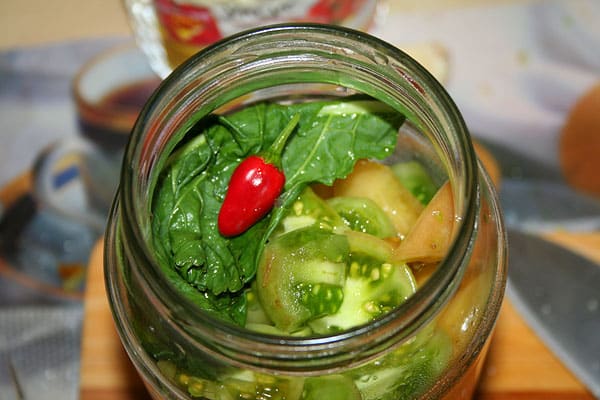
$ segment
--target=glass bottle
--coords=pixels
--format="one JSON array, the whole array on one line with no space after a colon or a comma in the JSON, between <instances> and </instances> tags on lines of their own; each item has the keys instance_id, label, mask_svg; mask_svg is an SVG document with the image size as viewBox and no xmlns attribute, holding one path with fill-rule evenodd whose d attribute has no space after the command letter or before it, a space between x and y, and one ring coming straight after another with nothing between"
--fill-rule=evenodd
<instances>
[{"instance_id":1,"label":"glass bottle","mask_svg":"<svg viewBox=\"0 0 600 400\"><path fill-rule=\"evenodd\" d=\"M139 47L144 51L156 73L164 78L178 65L201 49L223 38L247 29L278 23L297 22L307 22L342 25L355 29L367 30L382 14L379 0L215 0L123 0L130 24Z\"/></svg>"},{"instance_id":2,"label":"glass bottle","mask_svg":"<svg viewBox=\"0 0 600 400\"><path fill-rule=\"evenodd\" d=\"M469 398L474 390L503 297L506 277L506 237L494 187L478 163L466 126L457 108L442 86L425 70L402 51L365 33L345 28L310 24L269 26L241 33L204 50L171 73L147 104L133 130L125 157L120 188L111 214L105 242L105 270L109 299L121 341L153 397L172 399L203 398L212 399L289 399L334 398L353 399L438 398ZM408 119L399 132L397 151L383 162L418 159L438 182L451 181L457 226L451 249L435 269L413 266L421 287L405 303L372 323L328 336L308 337L282 337L255 332L217 320L189 303L165 280L152 252L151 201L157 179L166 159L194 122L207 115L258 101L349 96L358 93L369 95L402 112Z\"/></svg>"}]
</instances>

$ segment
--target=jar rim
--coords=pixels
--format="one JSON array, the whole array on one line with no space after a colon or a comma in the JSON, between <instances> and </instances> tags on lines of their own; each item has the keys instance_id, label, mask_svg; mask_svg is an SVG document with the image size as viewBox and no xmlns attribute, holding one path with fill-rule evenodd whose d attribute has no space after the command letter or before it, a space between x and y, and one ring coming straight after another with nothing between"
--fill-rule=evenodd
<instances>
[{"instance_id":1,"label":"jar rim","mask_svg":"<svg viewBox=\"0 0 600 400\"><path fill-rule=\"evenodd\" d=\"M455 157L463 169L464 184L461 199L464 205L460 217L460 223L453 242L447 255L424 285L403 304L371 323L329 335L310 337L275 336L252 331L246 328L227 323L184 301L180 304L188 307L189 317L205 330L216 329L224 333L221 340L228 341L232 348L240 347L240 338L244 339L243 343L251 343L253 352L257 350L285 354L287 349L301 347L309 354L359 346L367 336L376 337L383 335L387 338L405 339L430 320L455 290L465 265L464 256L472 246L477 211L479 206L477 171L477 162L466 125L456 105L441 84L417 62L401 50L382 40L367 33L343 27L310 23L280 24L247 30L218 42L206 48L177 68L161 84L142 111L134 127L126 152L120 192L122 227L131 231L134 237L148 238L137 218L136 199L132 192L124 189L139 186L133 179L139 168L149 168L140 161L146 153L133 143L145 143L146 123L153 115L163 113L164 104L160 99L167 94L174 92L207 57L231 50L231 46L243 46L257 38L286 36L293 33L297 40L308 40L314 38L316 33L342 41L357 40L402 64L417 75L401 77L411 82L417 92L426 93L446 112L447 127L458 137ZM139 255L144 264L160 271L148 241L142 241ZM170 288L168 292L173 296L180 296L176 289ZM356 339L361 338L360 344Z\"/></svg>"}]
</instances>

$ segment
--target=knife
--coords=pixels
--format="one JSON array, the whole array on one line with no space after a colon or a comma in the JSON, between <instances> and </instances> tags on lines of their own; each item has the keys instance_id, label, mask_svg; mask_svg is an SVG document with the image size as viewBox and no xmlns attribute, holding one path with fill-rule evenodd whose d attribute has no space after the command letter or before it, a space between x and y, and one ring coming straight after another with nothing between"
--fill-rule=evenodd
<instances>
[{"instance_id":1,"label":"knife","mask_svg":"<svg viewBox=\"0 0 600 400\"><path fill-rule=\"evenodd\" d=\"M475 136L477 141L483 145L494 157L503 179L528 180L545 181L566 184L559 167L556 163L551 163L534 158L519 150L497 142L491 139L478 136Z\"/></svg>"},{"instance_id":2,"label":"knife","mask_svg":"<svg viewBox=\"0 0 600 400\"><path fill-rule=\"evenodd\" d=\"M576 232L586 232L600 230L600 200L577 192L564 184L557 182L525 179L525 180L508 178L502 180L499 192L499 197L505 220L506 225L523 231L536 232L547 232L561 230Z\"/></svg>"},{"instance_id":3,"label":"knife","mask_svg":"<svg viewBox=\"0 0 600 400\"><path fill-rule=\"evenodd\" d=\"M558 230L577 231L592 231L600 229L600 200L575 190L566 183L557 165L546 163L528 156L514 149L487 139L476 139L492 154L502 176L499 191L499 198L507 225L524 231L545 232Z\"/></svg>"},{"instance_id":4,"label":"knife","mask_svg":"<svg viewBox=\"0 0 600 400\"><path fill-rule=\"evenodd\" d=\"M507 294L525 321L568 368L600 399L600 266L562 247L533 234L551 230L590 231L600 229L600 200L577 192L567 184L557 164L548 164L532 158L511 148L486 140L478 139L493 156L502 176L499 192L499 197L508 229L509 259Z\"/></svg>"},{"instance_id":5,"label":"knife","mask_svg":"<svg viewBox=\"0 0 600 400\"><path fill-rule=\"evenodd\" d=\"M517 309L542 340L575 375L590 389L594 396L600 399L600 265L533 234L510 229L508 235L510 259L509 260L507 294Z\"/></svg>"}]
</instances>

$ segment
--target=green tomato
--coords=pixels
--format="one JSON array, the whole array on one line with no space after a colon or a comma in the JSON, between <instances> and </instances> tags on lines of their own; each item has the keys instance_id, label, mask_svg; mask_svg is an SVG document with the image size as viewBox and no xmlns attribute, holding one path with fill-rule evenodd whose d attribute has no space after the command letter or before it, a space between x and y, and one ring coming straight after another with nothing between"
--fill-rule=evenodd
<instances>
[{"instance_id":1,"label":"green tomato","mask_svg":"<svg viewBox=\"0 0 600 400\"><path fill-rule=\"evenodd\" d=\"M274 238L265 246L258 269L256 291L265 312L277 329L286 332L292 332L302 327L305 322L311 319L336 312L341 304L343 297L342 289L346 276L346 259L350 253L346 236L335 234L309 225L309 227L297 229Z\"/></svg>"},{"instance_id":2,"label":"green tomato","mask_svg":"<svg viewBox=\"0 0 600 400\"><path fill-rule=\"evenodd\" d=\"M340 216L346 225L352 230L370 234L380 238L392 237L396 235L395 227L385 212L371 199L358 197L334 197L326 201Z\"/></svg>"}]
</instances>

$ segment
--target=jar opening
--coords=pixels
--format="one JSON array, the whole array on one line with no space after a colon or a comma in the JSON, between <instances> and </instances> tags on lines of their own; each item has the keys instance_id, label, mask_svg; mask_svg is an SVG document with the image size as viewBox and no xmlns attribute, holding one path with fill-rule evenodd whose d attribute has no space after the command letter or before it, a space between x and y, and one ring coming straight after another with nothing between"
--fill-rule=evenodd
<instances>
[{"instance_id":1,"label":"jar opening","mask_svg":"<svg viewBox=\"0 0 600 400\"><path fill-rule=\"evenodd\" d=\"M388 348L406 340L435 316L442 305L456 289L467 262L464 256L470 252L476 226L476 215L479 205L476 160L466 127L457 108L444 89L428 72L402 51L367 34L344 28L311 24L271 26L244 32L205 49L174 71L161 85L144 109L134 128L126 154L119 197L121 226L127 237L143 238L140 243L128 244L130 257L136 260L136 275L148 283L146 294L173 319L168 323L183 329L185 335L215 337L215 342L207 344L207 349L237 360L238 364L252 364L257 354L274 368L294 369L298 354L310 362L300 370L314 369L321 364L329 370L375 357ZM196 123L212 113L246 105L265 99L293 99L307 96L343 96L362 94L377 99L405 115L409 123L404 133L419 132L423 134L411 143L427 142L427 151L436 156L452 184L458 229L448 254L424 285L403 304L371 323L328 336L310 337L285 337L263 334L215 319L181 297L178 290L164 282L152 245L151 206L158 175L179 143Z\"/></svg>"}]
</instances>

